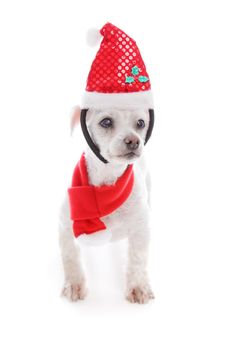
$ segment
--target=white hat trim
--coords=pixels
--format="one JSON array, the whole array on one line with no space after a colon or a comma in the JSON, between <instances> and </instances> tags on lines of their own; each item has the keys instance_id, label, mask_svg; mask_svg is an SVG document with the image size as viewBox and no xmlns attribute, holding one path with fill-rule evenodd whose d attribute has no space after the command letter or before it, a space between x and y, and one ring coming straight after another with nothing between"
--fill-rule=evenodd
<instances>
[{"instance_id":1,"label":"white hat trim","mask_svg":"<svg viewBox=\"0 0 230 350\"><path fill-rule=\"evenodd\" d=\"M128 108L133 109L140 108L144 108L153 109L153 98L151 90L146 91L135 92L119 93L106 93L90 92L86 91L83 96L82 101L81 108L86 108L84 109L91 108L99 109L110 108Z\"/></svg>"}]
</instances>

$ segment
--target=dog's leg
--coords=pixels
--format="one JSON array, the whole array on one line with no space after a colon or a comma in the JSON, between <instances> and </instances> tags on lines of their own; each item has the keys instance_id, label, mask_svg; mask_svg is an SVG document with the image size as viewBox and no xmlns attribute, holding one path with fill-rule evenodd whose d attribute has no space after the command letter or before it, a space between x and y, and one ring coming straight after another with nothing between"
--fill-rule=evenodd
<instances>
[{"instance_id":1,"label":"dog's leg","mask_svg":"<svg viewBox=\"0 0 230 350\"><path fill-rule=\"evenodd\" d=\"M141 236L133 232L129 237L128 267L127 276L127 293L126 297L130 302L143 304L154 298L154 295L151 289L148 278L147 269L148 250L149 242L149 238L145 236Z\"/></svg>"},{"instance_id":2,"label":"dog's leg","mask_svg":"<svg viewBox=\"0 0 230 350\"><path fill-rule=\"evenodd\" d=\"M64 286L62 291L62 295L66 297L71 301L76 301L80 299L84 299L86 293L86 289L85 278L81 263L80 256L80 247L75 245L73 234L71 228L63 227L60 224L59 231L59 240L64 270L65 277L65 281Z\"/></svg>"}]
</instances>

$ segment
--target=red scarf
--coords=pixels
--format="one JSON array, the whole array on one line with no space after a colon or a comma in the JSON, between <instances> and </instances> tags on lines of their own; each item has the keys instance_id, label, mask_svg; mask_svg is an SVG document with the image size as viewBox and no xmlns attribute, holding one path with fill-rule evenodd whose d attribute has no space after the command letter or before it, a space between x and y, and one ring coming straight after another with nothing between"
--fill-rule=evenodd
<instances>
[{"instance_id":1,"label":"red scarf","mask_svg":"<svg viewBox=\"0 0 230 350\"><path fill-rule=\"evenodd\" d=\"M97 186L89 185L88 176L84 154L83 154L74 171L72 181L72 186L68 189L70 208L70 215L73 222L73 231L76 238L83 233L90 234L100 230L106 229L105 224L100 219L100 218L110 214L122 205L127 199L132 191L134 180L133 166L129 165L121 177L112 185L107 185Z\"/></svg>"}]
</instances>

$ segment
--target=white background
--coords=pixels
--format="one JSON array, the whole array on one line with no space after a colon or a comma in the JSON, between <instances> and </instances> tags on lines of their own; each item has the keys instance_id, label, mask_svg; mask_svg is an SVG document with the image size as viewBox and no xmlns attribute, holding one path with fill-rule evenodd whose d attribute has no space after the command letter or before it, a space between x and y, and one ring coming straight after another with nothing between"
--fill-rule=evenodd
<instances>
[{"instance_id":1,"label":"white background","mask_svg":"<svg viewBox=\"0 0 230 350\"><path fill-rule=\"evenodd\" d=\"M230 188L229 184L230 118L229 93L230 88L229 1L196 0L116 1L32 1L0 1L0 144L1 160L0 203L1 207L0 236L0 349L140 349L213 349L230 350L230 286L229 282ZM63 280L63 273L59 255L57 229L57 215L62 196L70 180L70 175L83 146L79 132L75 134L76 141L69 139L69 112L79 101L91 62L98 48L88 48L85 41L86 30L90 27L101 27L107 21L114 23L137 41L149 73L154 93L156 120L153 136L147 148L148 160L152 171L153 189L153 229L149 269L156 300L145 306L127 304L123 297L125 249L122 243L84 251L90 293L85 301L74 304L66 302L59 296Z\"/></svg>"}]
</instances>

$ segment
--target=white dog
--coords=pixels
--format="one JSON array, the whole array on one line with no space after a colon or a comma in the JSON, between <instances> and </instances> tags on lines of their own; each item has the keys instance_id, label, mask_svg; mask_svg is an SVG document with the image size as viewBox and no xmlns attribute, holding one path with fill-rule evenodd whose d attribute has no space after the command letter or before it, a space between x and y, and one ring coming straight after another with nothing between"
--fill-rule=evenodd
<instances>
[{"instance_id":1,"label":"white dog","mask_svg":"<svg viewBox=\"0 0 230 350\"><path fill-rule=\"evenodd\" d=\"M113 185L124 172L129 164L133 164L134 174L134 184L130 196L119 208L110 214L100 219L106 225L106 229L86 237L94 239L94 238L111 233L111 241L124 238L128 239L129 246L128 251L127 282L126 298L131 302L145 303L154 297L149 282L147 271L148 250L150 235L150 177L144 159L143 152L150 121L148 109L88 109L86 121L89 132L102 157L107 160L107 163L102 162L89 147L85 150L85 157L89 180L92 186ZM65 277L63 295L73 302L86 297L86 282L80 258L80 248L73 234L68 198L67 196L61 210L59 227L60 239L60 245ZM76 109L72 123L72 127L80 120L80 110Z\"/></svg>"}]
</instances>

